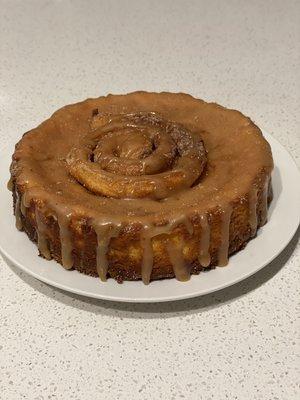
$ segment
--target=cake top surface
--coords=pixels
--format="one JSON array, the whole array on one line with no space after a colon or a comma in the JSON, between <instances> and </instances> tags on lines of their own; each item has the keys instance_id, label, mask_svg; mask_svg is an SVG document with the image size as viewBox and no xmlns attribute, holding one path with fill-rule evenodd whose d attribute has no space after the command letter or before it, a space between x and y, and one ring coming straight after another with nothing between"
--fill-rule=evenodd
<instances>
[{"instance_id":1,"label":"cake top surface","mask_svg":"<svg viewBox=\"0 0 300 400\"><path fill-rule=\"evenodd\" d=\"M29 199L37 199L49 208L85 216L106 219L146 220L150 218L159 221L195 211L201 213L245 197L259 175L269 173L273 165L271 150L258 127L238 111L230 110L213 103L208 103L183 93L159 93L135 92L125 95L110 95L63 107L38 127L26 133L17 145L13 158L12 171L13 178Z\"/></svg>"}]
</instances>

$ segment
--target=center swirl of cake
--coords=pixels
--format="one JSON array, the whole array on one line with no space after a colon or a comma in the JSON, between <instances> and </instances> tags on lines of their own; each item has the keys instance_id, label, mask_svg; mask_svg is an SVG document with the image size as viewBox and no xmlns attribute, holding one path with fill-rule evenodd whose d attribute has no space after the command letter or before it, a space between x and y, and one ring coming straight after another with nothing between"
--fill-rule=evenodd
<instances>
[{"instance_id":1,"label":"center swirl of cake","mask_svg":"<svg viewBox=\"0 0 300 400\"><path fill-rule=\"evenodd\" d=\"M133 198L149 198L158 200L166 198L175 193L189 188L198 181L205 168L206 162L206 151L202 140L199 134L194 134L182 125L165 119L157 113L151 112L109 114L100 113L96 109L91 121L91 131L81 139L80 143L73 147L67 158L67 163L70 174L82 185L95 194L108 197L128 199Z\"/></svg>"}]
</instances>

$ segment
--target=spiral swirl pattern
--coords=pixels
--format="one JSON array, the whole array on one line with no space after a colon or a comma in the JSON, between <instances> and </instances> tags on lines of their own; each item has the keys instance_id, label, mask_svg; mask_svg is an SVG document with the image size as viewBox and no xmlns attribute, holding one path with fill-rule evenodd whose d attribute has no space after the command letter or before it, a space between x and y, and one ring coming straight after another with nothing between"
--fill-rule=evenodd
<instances>
[{"instance_id":1,"label":"spiral swirl pattern","mask_svg":"<svg viewBox=\"0 0 300 400\"><path fill-rule=\"evenodd\" d=\"M67 158L69 172L76 180L89 190L98 195L116 198L150 198L159 200L166 198L175 193L190 187L199 179L206 165L206 153L203 142L198 135L194 135L182 125L166 120L156 113L152 112L144 112L125 114L115 114L100 113L96 110L91 121L92 131L83 138L82 142L71 150Z\"/></svg>"}]
</instances>

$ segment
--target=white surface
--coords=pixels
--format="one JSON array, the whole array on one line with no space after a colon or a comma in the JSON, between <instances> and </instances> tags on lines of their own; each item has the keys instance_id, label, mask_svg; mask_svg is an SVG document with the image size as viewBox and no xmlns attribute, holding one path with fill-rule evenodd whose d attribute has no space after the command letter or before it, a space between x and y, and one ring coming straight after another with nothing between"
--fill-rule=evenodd
<instances>
[{"instance_id":1,"label":"white surface","mask_svg":"<svg viewBox=\"0 0 300 400\"><path fill-rule=\"evenodd\" d=\"M121 285L111 278L105 284L98 279L81 274L77 271L67 271L54 261L50 262L37 256L38 252L36 245L31 242L25 234L17 231L15 227L15 219L12 213L12 196L6 187L9 177L9 168L11 156L7 154L7 150L0 152L0 201L2 205L0 212L0 232L7 232L0 237L0 250L7 259L24 271L46 283L67 291L90 297L107 300L131 302L160 302L185 299L207 294L225 288L250 276L274 259L282 251L292 238L298 227L300 220L300 185L295 185L295 182L300 182L300 174L293 160L284 148L272 137L272 136L264 134L271 145L275 166L272 178L274 197L269 212L269 223L259 230L257 237L248 244L245 249L230 257L229 263L226 268L221 267L200 275L191 277L190 281L182 283L174 279L167 279L152 282L147 286L140 282L125 282ZM290 223L286 224L287 219Z\"/></svg>"},{"instance_id":2,"label":"white surface","mask_svg":"<svg viewBox=\"0 0 300 400\"><path fill-rule=\"evenodd\" d=\"M86 299L54 289L34 279L1 261L0 270L0 397L6 400L69 399L156 400L161 399L216 400L297 400L299 392L299 324L300 256L297 235L288 248L267 267L242 283L216 293L191 300L151 305L132 305ZM242 111L249 116L262 128L276 137L292 154L299 166L300 98L299 1L161 1L88 1L21 1L1 1L0 30L0 146L14 143L22 133L36 125L59 107L88 97L110 92L126 92L138 89L183 91Z\"/></svg>"}]
</instances>

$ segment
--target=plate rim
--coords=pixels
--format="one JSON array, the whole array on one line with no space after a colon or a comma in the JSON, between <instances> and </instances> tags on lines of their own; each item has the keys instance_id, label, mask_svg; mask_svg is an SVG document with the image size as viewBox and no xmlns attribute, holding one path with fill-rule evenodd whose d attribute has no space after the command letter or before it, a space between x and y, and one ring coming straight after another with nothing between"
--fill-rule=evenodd
<instances>
[{"instance_id":1,"label":"plate rim","mask_svg":"<svg viewBox=\"0 0 300 400\"><path fill-rule=\"evenodd\" d=\"M134 303L154 303L176 301L207 295L229 287L250 277L269 264L283 251L294 236L298 228L300 221L300 207L298 213L298 214L294 221L292 228L286 236L279 247L269 259L259 264L256 268L250 269L247 273L241 274L231 280L216 285L206 289L202 289L201 292L193 290L191 292L177 295L166 295L159 297L145 297L117 297L113 295L89 292L88 289L85 291L79 288L75 288L55 281L39 274L17 260L3 247L0 241L0 252L4 255L4 260L7 264L7 260L18 268L36 279L54 287L58 288L67 292L90 298L117 302ZM300 182L300 172L295 161L289 152L277 139L263 131L263 135L270 144L272 149L277 146L289 161L289 165L299 177ZM9 145L0 148L0 154L10 147ZM300 188L299 186L297 194L300 201ZM130 284L137 284L141 281L135 282L135 281ZM200 274L195 276L196 279L202 275ZM274 159L275 168L276 166L276 160ZM72 271L76 273L81 274L77 271ZM186 283L179 283L184 285ZM226 266L224 270L226 271Z\"/></svg>"}]
</instances>

